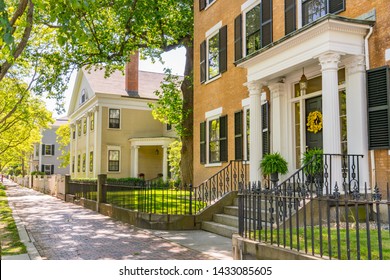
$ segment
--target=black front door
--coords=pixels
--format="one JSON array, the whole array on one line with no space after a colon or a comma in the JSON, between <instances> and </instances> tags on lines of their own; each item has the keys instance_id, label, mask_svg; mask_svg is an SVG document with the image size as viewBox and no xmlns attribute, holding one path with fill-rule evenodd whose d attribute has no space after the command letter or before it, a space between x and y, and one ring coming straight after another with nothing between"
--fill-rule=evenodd
<instances>
[{"instance_id":1,"label":"black front door","mask_svg":"<svg viewBox=\"0 0 390 280\"><path fill-rule=\"evenodd\" d=\"M309 114L313 112L317 112L317 111L322 113L322 96L318 96L318 97L311 98L306 100L306 107L305 105L306 111L305 117L306 129L306 150L308 149L319 148L323 149L323 136L322 125L320 130L316 132L311 132L308 125L308 118Z\"/></svg>"}]
</instances>

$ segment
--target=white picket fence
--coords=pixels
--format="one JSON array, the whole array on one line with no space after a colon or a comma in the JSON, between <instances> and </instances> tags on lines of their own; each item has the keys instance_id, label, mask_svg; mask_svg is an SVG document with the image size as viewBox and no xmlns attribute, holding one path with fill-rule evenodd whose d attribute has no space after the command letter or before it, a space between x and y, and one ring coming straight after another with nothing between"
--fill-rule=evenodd
<instances>
[{"instance_id":1,"label":"white picket fence","mask_svg":"<svg viewBox=\"0 0 390 280\"><path fill-rule=\"evenodd\" d=\"M24 177L14 177L13 180L18 184L25 187L31 188L38 191L43 193L48 194L55 196L63 195L65 192L65 175L28 175Z\"/></svg>"}]
</instances>

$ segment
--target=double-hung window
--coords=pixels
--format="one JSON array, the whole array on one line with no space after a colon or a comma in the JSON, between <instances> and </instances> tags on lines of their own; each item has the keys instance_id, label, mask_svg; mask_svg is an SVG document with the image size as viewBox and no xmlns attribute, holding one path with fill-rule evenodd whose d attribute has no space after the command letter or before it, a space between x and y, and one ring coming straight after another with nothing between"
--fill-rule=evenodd
<instances>
[{"instance_id":1,"label":"double-hung window","mask_svg":"<svg viewBox=\"0 0 390 280\"><path fill-rule=\"evenodd\" d=\"M203 41L200 46L200 82L203 83L216 78L221 74L227 70L227 26L222 26L222 23L220 22L212 28L206 33L206 40Z\"/></svg>"},{"instance_id":2,"label":"double-hung window","mask_svg":"<svg viewBox=\"0 0 390 280\"><path fill-rule=\"evenodd\" d=\"M201 11L205 9L216 1L217 0L199 0L199 10Z\"/></svg>"},{"instance_id":3,"label":"double-hung window","mask_svg":"<svg viewBox=\"0 0 390 280\"><path fill-rule=\"evenodd\" d=\"M235 60L238 60L255 52L271 43L273 39L273 29L272 31L273 19L272 0L264 0L260 1L248 1L249 5L242 5L242 13L235 18L234 29Z\"/></svg>"},{"instance_id":4,"label":"double-hung window","mask_svg":"<svg viewBox=\"0 0 390 280\"><path fill-rule=\"evenodd\" d=\"M245 106L242 110L235 113L235 121L234 125L235 137L235 160L249 160L250 140L250 113L249 106Z\"/></svg>"},{"instance_id":5,"label":"double-hung window","mask_svg":"<svg viewBox=\"0 0 390 280\"><path fill-rule=\"evenodd\" d=\"M302 24L303 26L316 20L325 15L329 13L333 14L338 13L345 10L345 0L302 0Z\"/></svg>"},{"instance_id":6,"label":"double-hung window","mask_svg":"<svg viewBox=\"0 0 390 280\"><path fill-rule=\"evenodd\" d=\"M120 150L117 148L113 147L109 147L108 152L108 171L111 172L119 172L120 170Z\"/></svg>"},{"instance_id":7,"label":"double-hung window","mask_svg":"<svg viewBox=\"0 0 390 280\"><path fill-rule=\"evenodd\" d=\"M49 156L51 156L55 154L55 145L42 144L42 155Z\"/></svg>"},{"instance_id":8,"label":"double-hung window","mask_svg":"<svg viewBox=\"0 0 390 280\"><path fill-rule=\"evenodd\" d=\"M109 109L109 128L120 128L120 109Z\"/></svg>"}]
</instances>

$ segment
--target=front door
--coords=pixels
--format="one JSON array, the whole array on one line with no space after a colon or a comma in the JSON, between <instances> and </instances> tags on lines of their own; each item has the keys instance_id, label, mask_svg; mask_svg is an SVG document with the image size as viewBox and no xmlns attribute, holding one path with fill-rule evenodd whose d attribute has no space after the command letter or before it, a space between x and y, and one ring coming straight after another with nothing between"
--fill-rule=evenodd
<instances>
[{"instance_id":1,"label":"front door","mask_svg":"<svg viewBox=\"0 0 390 280\"><path fill-rule=\"evenodd\" d=\"M318 123L322 121L322 96L319 96L305 100L305 112L306 119L305 117L306 135L306 150L316 148L323 148L323 140L322 123L320 124ZM308 119L310 115L310 120Z\"/></svg>"}]
</instances>

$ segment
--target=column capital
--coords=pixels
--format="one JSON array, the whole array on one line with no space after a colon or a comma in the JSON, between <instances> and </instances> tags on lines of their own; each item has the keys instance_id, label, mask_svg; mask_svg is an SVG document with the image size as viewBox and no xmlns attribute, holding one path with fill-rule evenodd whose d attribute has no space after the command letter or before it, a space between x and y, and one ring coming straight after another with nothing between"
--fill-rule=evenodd
<instances>
[{"instance_id":1,"label":"column capital","mask_svg":"<svg viewBox=\"0 0 390 280\"><path fill-rule=\"evenodd\" d=\"M248 89L249 91L249 95L260 95L262 91L263 84L259 81L251 81L244 84Z\"/></svg>"},{"instance_id":2,"label":"column capital","mask_svg":"<svg viewBox=\"0 0 390 280\"><path fill-rule=\"evenodd\" d=\"M330 52L322 54L318 57L322 70L322 71L329 70L336 70L338 69L338 65L340 62L341 53Z\"/></svg>"},{"instance_id":3,"label":"column capital","mask_svg":"<svg viewBox=\"0 0 390 280\"><path fill-rule=\"evenodd\" d=\"M275 83L268 85L268 87L270 91L271 97L272 99L280 97L283 94L285 85L283 84L285 83L278 82L276 83Z\"/></svg>"},{"instance_id":4,"label":"column capital","mask_svg":"<svg viewBox=\"0 0 390 280\"><path fill-rule=\"evenodd\" d=\"M363 55L354 55L343 60L344 63L346 68L346 74L348 75L365 72L366 68L365 67L365 56Z\"/></svg>"}]
</instances>

